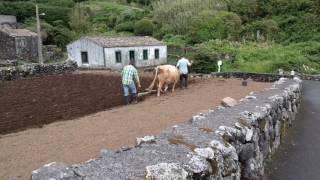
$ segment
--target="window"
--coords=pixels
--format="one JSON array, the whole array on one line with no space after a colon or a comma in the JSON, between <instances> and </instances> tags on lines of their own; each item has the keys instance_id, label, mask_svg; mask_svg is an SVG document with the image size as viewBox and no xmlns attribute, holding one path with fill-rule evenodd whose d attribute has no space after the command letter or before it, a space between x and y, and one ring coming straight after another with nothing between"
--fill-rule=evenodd
<instances>
[{"instance_id":1,"label":"window","mask_svg":"<svg viewBox=\"0 0 320 180\"><path fill-rule=\"evenodd\" d=\"M27 46L26 43L26 42L24 38L20 38L18 39L19 41L18 42L21 47L23 48Z\"/></svg>"},{"instance_id":2,"label":"window","mask_svg":"<svg viewBox=\"0 0 320 180\"><path fill-rule=\"evenodd\" d=\"M88 58L88 52L81 52L81 56L82 64L88 64L89 63Z\"/></svg>"},{"instance_id":3,"label":"window","mask_svg":"<svg viewBox=\"0 0 320 180\"><path fill-rule=\"evenodd\" d=\"M130 50L129 53L129 60L135 60L135 51L134 50Z\"/></svg>"},{"instance_id":4,"label":"window","mask_svg":"<svg viewBox=\"0 0 320 180\"><path fill-rule=\"evenodd\" d=\"M148 50L143 50L143 60L148 60Z\"/></svg>"},{"instance_id":5,"label":"window","mask_svg":"<svg viewBox=\"0 0 320 180\"><path fill-rule=\"evenodd\" d=\"M155 59L159 59L159 49L155 49Z\"/></svg>"},{"instance_id":6,"label":"window","mask_svg":"<svg viewBox=\"0 0 320 180\"><path fill-rule=\"evenodd\" d=\"M122 62L121 55L121 51L116 51L115 53L116 63L121 63Z\"/></svg>"}]
</instances>

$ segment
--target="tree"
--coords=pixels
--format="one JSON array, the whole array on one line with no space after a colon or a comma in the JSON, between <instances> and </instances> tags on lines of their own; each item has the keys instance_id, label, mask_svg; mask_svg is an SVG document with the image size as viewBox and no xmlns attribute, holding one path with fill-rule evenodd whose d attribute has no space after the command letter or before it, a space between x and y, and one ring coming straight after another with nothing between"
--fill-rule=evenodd
<instances>
[{"instance_id":1,"label":"tree","mask_svg":"<svg viewBox=\"0 0 320 180\"><path fill-rule=\"evenodd\" d=\"M53 30L53 26L45 21L46 20L41 20L40 27L41 25L41 38L43 42L45 45L54 43L50 40L50 34ZM31 30L29 31L37 32L36 25L36 19L33 17L26 20L24 25L26 29Z\"/></svg>"},{"instance_id":2,"label":"tree","mask_svg":"<svg viewBox=\"0 0 320 180\"><path fill-rule=\"evenodd\" d=\"M54 44L55 44L59 47L63 49L66 49L66 45L71 42L72 38L72 32L67 28L61 25L60 25L53 27L53 30L50 35L51 35L53 43Z\"/></svg>"},{"instance_id":3,"label":"tree","mask_svg":"<svg viewBox=\"0 0 320 180\"><path fill-rule=\"evenodd\" d=\"M269 19L263 19L261 20L255 21L251 23L244 26L242 33L245 38L247 39L264 41L265 40L272 40L277 34L279 30L279 27L276 21Z\"/></svg>"},{"instance_id":4,"label":"tree","mask_svg":"<svg viewBox=\"0 0 320 180\"><path fill-rule=\"evenodd\" d=\"M72 0L76 3L79 3L87 1L88 0Z\"/></svg>"},{"instance_id":5,"label":"tree","mask_svg":"<svg viewBox=\"0 0 320 180\"><path fill-rule=\"evenodd\" d=\"M152 0L126 0L126 2L130 4L130 3L134 2L140 4L144 6L149 6L151 4Z\"/></svg>"},{"instance_id":6,"label":"tree","mask_svg":"<svg viewBox=\"0 0 320 180\"><path fill-rule=\"evenodd\" d=\"M257 18L257 17L259 14L259 5L258 1L260 0L229 0L229 7L231 11L239 15L244 22L247 22L253 19Z\"/></svg>"},{"instance_id":7,"label":"tree","mask_svg":"<svg viewBox=\"0 0 320 180\"><path fill-rule=\"evenodd\" d=\"M90 27L90 9L82 7L81 4L82 3L78 3L73 9L70 15L70 27L76 32L84 33L88 31Z\"/></svg>"},{"instance_id":8,"label":"tree","mask_svg":"<svg viewBox=\"0 0 320 180\"><path fill-rule=\"evenodd\" d=\"M162 24L163 25L167 25L172 27L173 33L180 35L184 35L188 34L193 17L198 16L200 12L205 11L212 11L225 10L227 9L226 4L219 0L164 0L160 0L152 3L153 9L154 20Z\"/></svg>"},{"instance_id":9,"label":"tree","mask_svg":"<svg viewBox=\"0 0 320 180\"><path fill-rule=\"evenodd\" d=\"M191 34L190 34L193 39L193 42L196 43L207 41L211 39L226 39L235 40L239 38L239 35L241 27L241 21L240 17L236 14L231 12L222 11L218 12L204 11L202 13L194 18L193 18Z\"/></svg>"},{"instance_id":10,"label":"tree","mask_svg":"<svg viewBox=\"0 0 320 180\"><path fill-rule=\"evenodd\" d=\"M68 28L64 26L64 22L60 20L55 21L51 24L47 23L44 19L41 22L41 36L44 44L46 45L50 45L54 44L60 47L60 48L65 49L67 44L72 40L72 36L73 36L72 32ZM32 31L36 32L36 22L35 18L30 18L26 20L25 24L25 28L26 28Z\"/></svg>"}]
</instances>

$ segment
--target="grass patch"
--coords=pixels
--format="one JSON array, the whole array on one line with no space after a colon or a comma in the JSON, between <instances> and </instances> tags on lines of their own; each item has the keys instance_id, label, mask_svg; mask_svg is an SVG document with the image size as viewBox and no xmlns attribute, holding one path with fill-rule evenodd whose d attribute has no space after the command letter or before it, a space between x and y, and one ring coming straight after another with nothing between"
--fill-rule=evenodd
<instances>
[{"instance_id":1,"label":"grass patch","mask_svg":"<svg viewBox=\"0 0 320 180\"><path fill-rule=\"evenodd\" d=\"M196 59L195 70L201 72L214 71L217 67L216 62L219 60L224 60L222 71L237 71L261 73L276 73L278 69L282 69L286 71L294 70L301 73L310 74L316 74L320 73L320 43L314 41L298 43L293 43L289 45L285 45L270 43L243 43L215 40L200 44L197 47L197 52L194 58ZM227 55L230 59L225 59Z\"/></svg>"}]
</instances>

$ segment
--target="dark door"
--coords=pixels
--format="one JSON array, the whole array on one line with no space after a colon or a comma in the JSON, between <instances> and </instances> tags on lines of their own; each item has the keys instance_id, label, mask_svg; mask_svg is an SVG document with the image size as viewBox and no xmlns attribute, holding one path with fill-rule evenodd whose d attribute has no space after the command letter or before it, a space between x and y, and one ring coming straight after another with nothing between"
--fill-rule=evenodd
<instances>
[{"instance_id":1,"label":"dark door","mask_svg":"<svg viewBox=\"0 0 320 180\"><path fill-rule=\"evenodd\" d=\"M132 65L135 65L135 52L136 51L132 50L130 51L129 52L129 60L132 60L134 64Z\"/></svg>"},{"instance_id":2,"label":"dark door","mask_svg":"<svg viewBox=\"0 0 320 180\"><path fill-rule=\"evenodd\" d=\"M88 64L88 52L81 52L81 56L82 64Z\"/></svg>"}]
</instances>

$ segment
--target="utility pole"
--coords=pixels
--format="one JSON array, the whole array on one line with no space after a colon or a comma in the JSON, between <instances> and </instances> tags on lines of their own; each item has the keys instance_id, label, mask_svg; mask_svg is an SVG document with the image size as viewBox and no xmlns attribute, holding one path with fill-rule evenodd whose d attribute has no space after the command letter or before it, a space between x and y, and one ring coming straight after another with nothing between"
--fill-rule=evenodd
<instances>
[{"instance_id":1,"label":"utility pole","mask_svg":"<svg viewBox=\"0 0 320 180\"><path fill-rule=\"evenodd\" d=\"M38 43L38 53L39 63L42 64L43 64L43 60L42 45L41 33L40 24L39 11L38 4L36 4L36 11L37 27Z\"/></svg>"}]
</instances>

